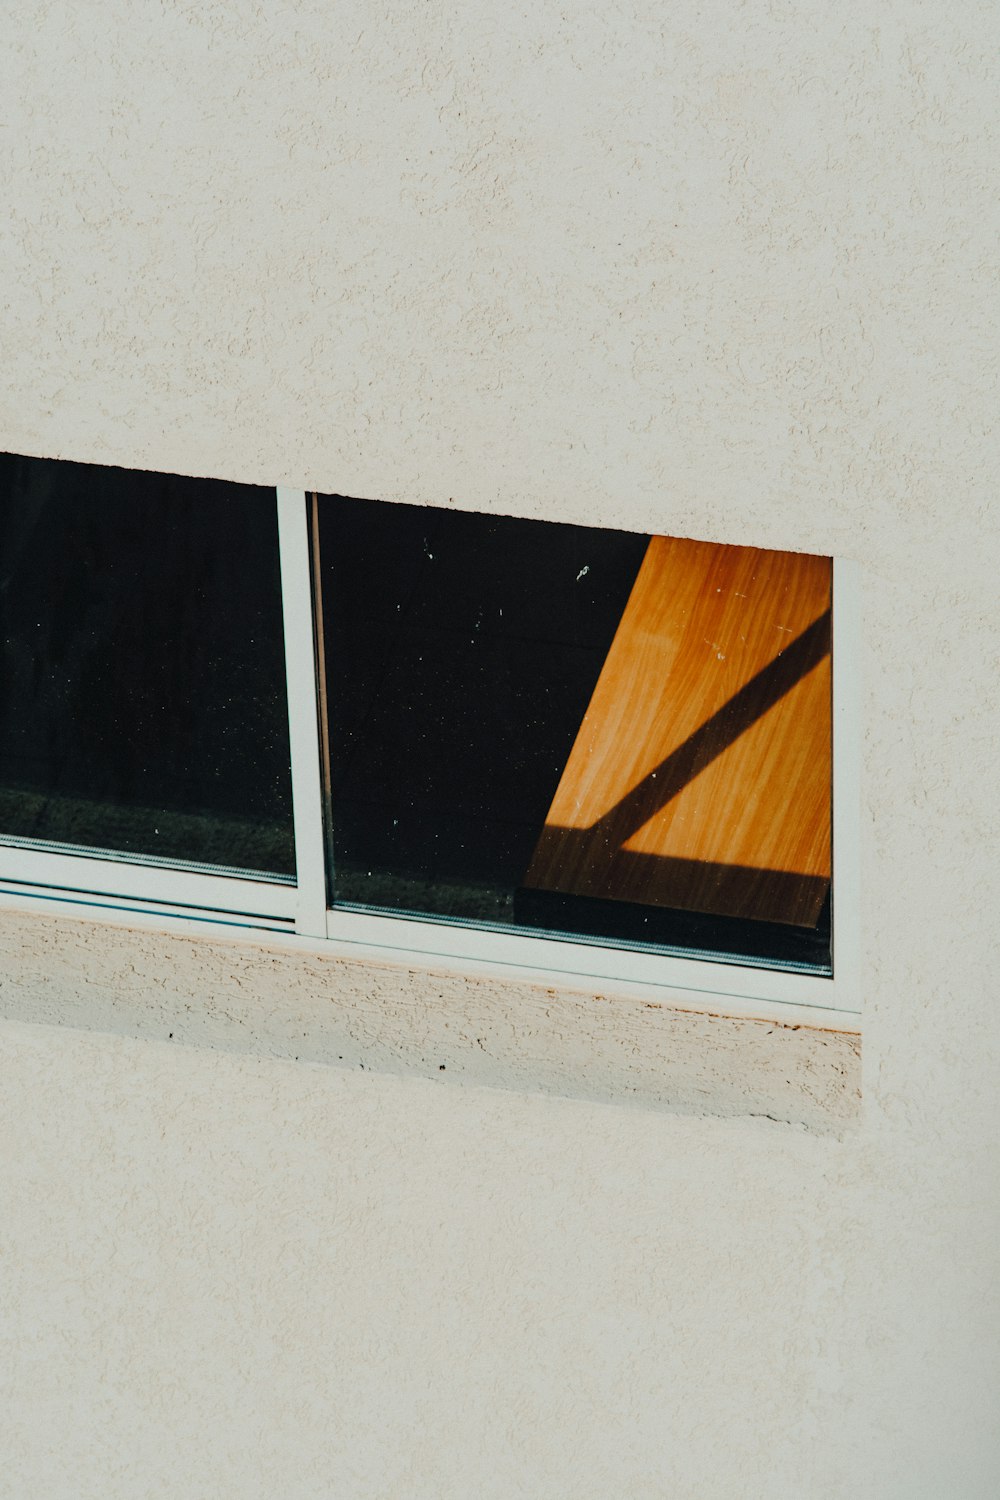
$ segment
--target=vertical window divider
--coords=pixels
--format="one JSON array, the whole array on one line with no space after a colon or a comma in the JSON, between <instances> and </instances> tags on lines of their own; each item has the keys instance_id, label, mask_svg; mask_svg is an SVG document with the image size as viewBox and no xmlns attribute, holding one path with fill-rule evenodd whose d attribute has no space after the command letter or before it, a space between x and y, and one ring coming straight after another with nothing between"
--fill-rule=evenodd
<instances>
[{"instance_id":1,"label":"vertical window divider","mask_svg":"<svg viewBox=\"0 0 1000 1500\"><path fill-rule=\"evenodd\" d=\"M333 774L331 748L325 634L322 561L320 548L319 497L317 491L308 495L308 519L313 592L314 644L316 655L316 681L322 781L322 807L327 884L327 908L333 905L336 873L334 859L332 793Z\"/></svg>"},{"instance_id":2,"label":"vertical window divider","mask_svg":"<svg viewBox=\"0 0 1000 1500\"><path fill-rule=\"evenodd\" d=\"M305 491L280 487L276 489L290 743L294 831L297 875L296 932L317 938L326 935L326 883L316 641L313 614L308 505Z\"/></svg>"}]
</instances>

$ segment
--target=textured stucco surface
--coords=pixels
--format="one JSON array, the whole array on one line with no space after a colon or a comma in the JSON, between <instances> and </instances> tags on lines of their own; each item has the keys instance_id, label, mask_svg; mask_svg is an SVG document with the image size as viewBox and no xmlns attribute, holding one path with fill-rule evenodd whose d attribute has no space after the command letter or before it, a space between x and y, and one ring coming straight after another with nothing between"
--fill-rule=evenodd
<instances>
[{"instance_id":1,"label":"textured stucco surface","mask_svg":"<svg viewBox=\"0 0 1000 1500\"><path fill-rule=\"evenodd\" d=\"M220 941L110 927L85 920L7 911L0 922L0 1016L12 1020L62 1024L282 1058L431 1077L447 1072L449 1080L699 1114L760 1116L836 1135L857 1125L860 1115L861 1049L858 1034L802 1025L797 1007L784 1007L786 1022L691 1010L691 996L657 990L657 1000L504 979L472 979L460 974L276 948L266 942Z\"/></svg>"},{"instance_id":2,"label":"textured stucco surface","mask_svg":"<svg viewBox=\"0 0 1000 1500\"><path fill-rule=\"evenodd\" d=\"M993 3L647 3L594 8L260 3L14 3L3 9L0 443L16 451L595 522L835 554L861 562L864 598L864 1116L840 1136L751 1118L714 1119L466 1082L392 1075L12 1019L1 1026L0 1495L63 1500L264 1496L461 1500L465 1497L978 1500L1000 1492L1000 1007L997 1002L997 523L996 52L1000 15ZM401 986L396 1003L433 1013L435 994ZM44 936L23 938L16 961L36 973ZM86 1026L66 979L67 1016ZM206 1004L227 1004L216 972Z\"/></svg>"}]
</instances>

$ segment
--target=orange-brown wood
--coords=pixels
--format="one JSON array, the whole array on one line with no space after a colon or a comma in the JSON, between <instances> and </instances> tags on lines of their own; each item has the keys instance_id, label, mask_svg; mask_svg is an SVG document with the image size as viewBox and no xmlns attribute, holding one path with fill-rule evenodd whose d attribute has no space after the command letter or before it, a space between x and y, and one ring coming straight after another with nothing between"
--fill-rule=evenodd
<instances>
[{"instance_id":1,"label":"orange-brown wood","mask_svg":"<svg viewBox=\"0 0 1000 1500\"><path fill-rule=\"evenodd\" d=\"M829 885L831 866L831 709L830 636L831 564L827 558L653 537L552 803L524 883L536 889L802 925L815 925Z\"/></svg>"}]
</instances>

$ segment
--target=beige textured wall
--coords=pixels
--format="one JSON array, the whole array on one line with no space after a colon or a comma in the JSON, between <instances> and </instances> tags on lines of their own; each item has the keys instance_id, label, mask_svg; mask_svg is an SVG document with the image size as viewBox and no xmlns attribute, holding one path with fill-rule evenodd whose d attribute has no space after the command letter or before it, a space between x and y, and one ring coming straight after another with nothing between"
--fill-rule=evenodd
<instances>
[{"instance_id":1,"label":"beige textured wall","mask_svg":"<svg viewBox=\"0 0 1000 1500\"><path fill-rule=\"evenodd\" d=\"M996 59L1000 14L992 3L634 3L589 8L214 0L146 6L8 1L0 82L4 184L1 445L17 451L608 523L840 554L862 562L865 597L865 1112L841 1139L755 1119L725 1120L229 1054L90 1031L4 1022L0 1196L0 1495L16 1500L260 1497L794 1500L992 1500L1000 1487L1000 1163L998 1133L996 686L997 468Z\"/></svg>"}]
</instances>

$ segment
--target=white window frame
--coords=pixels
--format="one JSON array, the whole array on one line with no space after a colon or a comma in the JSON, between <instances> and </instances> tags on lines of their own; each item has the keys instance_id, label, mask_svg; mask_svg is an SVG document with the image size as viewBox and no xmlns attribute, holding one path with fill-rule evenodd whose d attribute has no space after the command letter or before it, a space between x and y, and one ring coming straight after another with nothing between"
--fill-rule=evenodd
<instances>
[{"instance_id":1,"label":"white window frame","mask_svg":"<svg viewBox=\"0 0 1000 1500\"><path fill-rule=\"evenodd\" d=\"M101 917L184 931L260 932L283 946L489 978L510 978L547 985L644 996L665 1003L810 1024L854 1026L860 1013L860 594L857 564L833 560L833 977L679 953L667 955L601 941L582 942L410 916L328 906L321 759L319 676L313 602L309 498L303 490L277 487L276 497L289 722L296 876L258 877L220 868L195 870L179 862L0 837L0 905L50 910L54 902Z\"/></svg>"}]
</instances>

